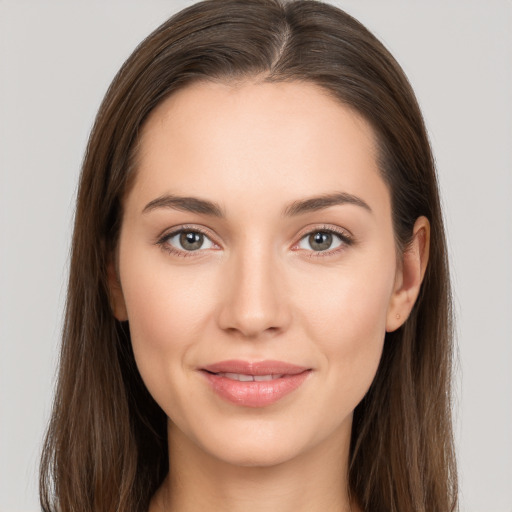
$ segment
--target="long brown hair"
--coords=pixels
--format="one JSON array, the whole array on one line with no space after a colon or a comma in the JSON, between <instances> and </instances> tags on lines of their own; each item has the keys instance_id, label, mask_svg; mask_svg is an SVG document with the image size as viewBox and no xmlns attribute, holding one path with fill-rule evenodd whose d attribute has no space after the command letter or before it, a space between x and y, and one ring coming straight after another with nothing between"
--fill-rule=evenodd
<instances>
[{"instance_id":1,"label":"long brown hair","mask_svg":"<svg viewBox=\"0 0 512 512\"><path fill-rule=\"evenodd\" d=\"M136 169L136 149L142 124L155 106L175 91L197 80L234 80L256 77L267 82L306 81L319 85L344 104L351 106L370 122L379 140L379 166L391 192L395 236L400 252L409 244L415 219L424 214L431 223L430 260L419 297L410 317L400 329L386 335L381 363L372 386L354 414L349 475L350 492L365 511L446 512L457 508L457 485L451 423L450 391L452 360L452 335L450 289L444 231L433 158L419 107L403 71L382 44L358 22L336 7L310 0L208 0L185 9L160 26L131 55L112 82L99 111L85 154L78 194L61 359L54 408L43 451L40 480L42 508L46 511L78 512L143 511L168 471L166 417L145 388L134 362L128 326L115 320L110 308L106 268L116 246L122 215L121 199Z\"/></svg>"}]
</instances>

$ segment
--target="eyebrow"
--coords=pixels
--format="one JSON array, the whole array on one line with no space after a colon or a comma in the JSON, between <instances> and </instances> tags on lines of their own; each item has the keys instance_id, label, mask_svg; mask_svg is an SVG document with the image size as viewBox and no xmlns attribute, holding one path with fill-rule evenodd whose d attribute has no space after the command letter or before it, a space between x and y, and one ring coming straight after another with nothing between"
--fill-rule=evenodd
<instances>
[{"instance_id":1,"label":"eyebrow","mask_svg":"<svg viewBox=\"0 0 512 512\"><path fill-rule=\"evenodd\" d=\"M308 199L295 201L285 208L284 212L284 216L295 216L310 212L322 210L334 206L348 204L359 206L372 213L372 210L366 202L357 196L343 192L337 192L335 193L322 195L317 197L313 197Z\"/></svg>"},{"instance_id":2,"label":"eyebrow","mask_svg":"<svg viewBox=\"0 0 512 512\"><path fill-rule=\"evenodd\" d=\"M211 216L221 218L225 218L225 212L218 203L212 201L194 197L187 197L172 195L163 195L149 202L144 208L142 213L147 213L156 209L163 208L167 208ZM343 192L336 192L338 193L327 194L302 200L294 201L285 208L283 212L283 216L288 217L297 216L302 214L322 210L334 206L348 204L359 206L372 213L372 210L366 202L357 196Z\"/></svg>"},{"instance_id":3,"label":"eyebrow","mask_svg":"<svg viewBox=\"0 0 512 512\"><path fill-rule=\"evenodd\" d=\"M221 218L226 216L225 215L222 209L217 203L207 200L194 197L185 197L173 195L163 195L153 200L146 205L141 213L146 213L159 208L169 208L189 212L207 215Z\"/></svg>"}]
</instances>

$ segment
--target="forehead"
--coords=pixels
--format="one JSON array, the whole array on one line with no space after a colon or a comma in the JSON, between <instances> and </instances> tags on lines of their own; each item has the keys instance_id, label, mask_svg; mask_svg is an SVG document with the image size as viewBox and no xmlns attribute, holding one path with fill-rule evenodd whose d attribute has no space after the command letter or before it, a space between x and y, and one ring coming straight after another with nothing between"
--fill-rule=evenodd
<instances>
[{"instance_id":1,"label":"forehead","mask_svg":"<svg viewBox=\"0 0 512 512\"><path fill-rule=\"evenodd\" d=\"M160 194L167 193L192 195L225 194L220 202L242 194L247 198L268 195L270 189L285 201L338 189L350 193L360 192L365 188L371 189L372 182L379 186L373 192L387 194L387 189L381 178L376 159L377 146L375 134L370 125L352 109L344 105L319 86L305 82L283 82L277 83L255 82L236 83L200 82L186 87L170 96L151 113L142 130L137 156L136 195L150 200Z\"/></svg>"}]
</instances>

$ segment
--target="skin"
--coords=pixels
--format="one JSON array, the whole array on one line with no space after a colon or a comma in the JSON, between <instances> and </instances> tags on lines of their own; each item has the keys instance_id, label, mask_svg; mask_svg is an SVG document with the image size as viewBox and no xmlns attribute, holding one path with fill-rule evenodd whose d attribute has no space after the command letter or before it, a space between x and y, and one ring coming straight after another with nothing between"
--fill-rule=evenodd
<instances>
[{"instance_id":1,"label":"skin","mask_svg":"<svg viewBox=\"0 0 512 512\"><path fill-rule=\"evenodd\" d=\"M425 217L417 220L412 244L404 254L397 255L391 218L390 194L377 166L375 136L367 121L314 85L305 83L268 84L255 80L236 84L207 82L195 84L175 93L152 112L142 131L135 182L126 195L117 260L109 269L113 310L118 320L128 320L138 369L152 395L168 416L170 473L153 500L149 511L357 511L357 503L351 503L347 491L347 471L353 410L366 393L376 373L386 332L396 329L405 321L416 299L428 259L429 224ZM232 404L213 392L197 368L230 358L249 361L280 360L313 369L304 384L271 406L252 408ZM205 199L217 203L224 213L224 218L162 206L143 211L149 203L167 194ZM282 214L292 203L335 192L354 195L367 205L344 203L291 216ZM186 252L177 236L164 238L184 226L206 232L202 248ZM335 230L332 246L325 251L312 244L308 234Z\"/></svg>"}]
</instances>

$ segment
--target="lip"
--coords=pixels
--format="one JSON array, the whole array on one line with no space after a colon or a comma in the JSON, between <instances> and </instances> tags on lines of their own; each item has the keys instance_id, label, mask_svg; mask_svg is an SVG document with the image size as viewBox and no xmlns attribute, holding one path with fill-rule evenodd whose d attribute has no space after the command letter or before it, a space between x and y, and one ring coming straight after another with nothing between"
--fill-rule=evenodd
<instances>
[{"instance_id":1,"label":"lip","mask_svg":"<svg viewBox=\"0 0 512 512\"><path fill-rule=\"evenodd\" d=\"M239 406L256 408L270 405L280 400L300 387L309 376L312 369L280 361L269 360L257 362L251 362L239 360L231 360L218 362L198 369L204 375L214 392L224 399ZM256 376L272 375L271 380L257 381L238 381L221 374L238 374Z\"/></svg>"}]
</instances>

